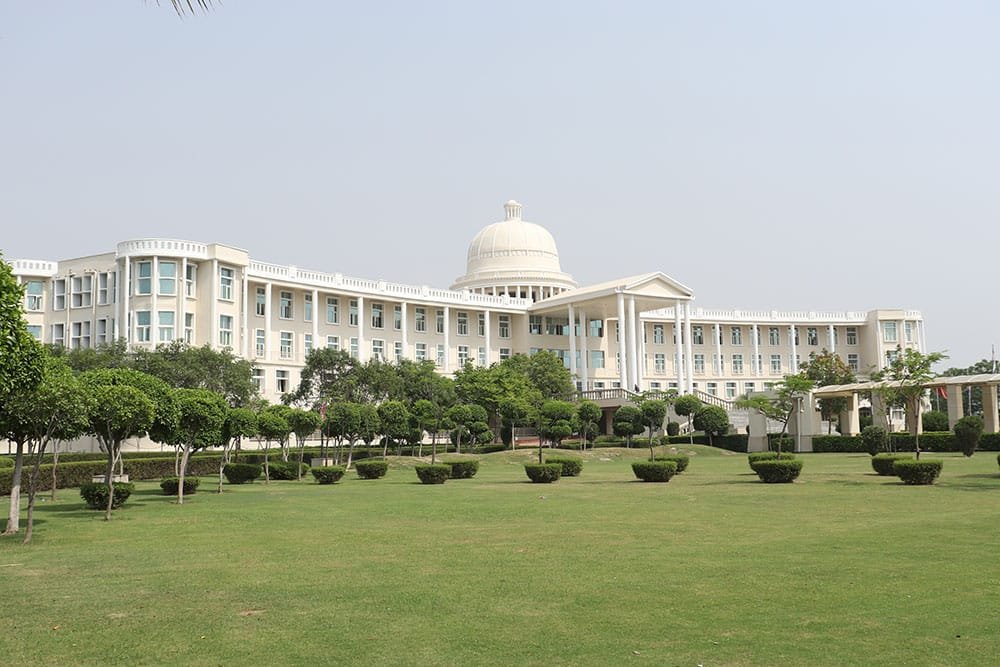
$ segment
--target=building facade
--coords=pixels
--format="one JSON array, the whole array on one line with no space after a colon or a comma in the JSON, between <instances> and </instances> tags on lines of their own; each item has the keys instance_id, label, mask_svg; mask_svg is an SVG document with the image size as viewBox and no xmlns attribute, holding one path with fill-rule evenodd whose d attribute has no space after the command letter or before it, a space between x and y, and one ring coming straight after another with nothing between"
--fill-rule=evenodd
<instances>
[{"instance_id":1,"label":"building facade","mask_svg":"<svg viewBox=\"0 0 1000 667\"><path fill-rule=\"evenodd\" d=\"M824 348L838 354L859 376L884 365L899 346L925 350L923 320L919 311L896 309L830 312L716 310L693 306L693 291L665 274L654 272L582 287L562 270L556 244L547 229L522 219L520 203L506 202L504 219L482 229L469 246L466 272L448 289L400 284L274 264L252 259L247 251L226 245L166 239L140 239L121 242L111 253L58 261L13 260L14 273L25 287L25 312L31 333L41 342L74 348L93 347L123 338L131 349L176 341L230 349L254 363L254 380L264 397L274 400L295 387L308 352L321 346L343 350L360 360L431 360L446 375L469 363L485 366L512 356L548 350L561 357L581 389L676 389L730 400L747 392L765 390Z\"/></svg>"}]
</instances>

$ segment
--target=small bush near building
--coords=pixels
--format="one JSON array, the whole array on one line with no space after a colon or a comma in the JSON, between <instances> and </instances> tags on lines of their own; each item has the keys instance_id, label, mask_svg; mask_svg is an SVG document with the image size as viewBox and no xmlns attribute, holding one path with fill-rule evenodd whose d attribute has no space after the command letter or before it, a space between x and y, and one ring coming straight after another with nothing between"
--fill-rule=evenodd
<instances>
[{"instance_id":1,"label":"small bush near building","mask_svg":"<svg viewBox=\"0 0 1000 667\"><path fill-rule=\"evenodd\" d=\"M107 509L108 493L108 486L103 482L92 482L81 485L80 494L89 508L99 510ZM122 506L134 490L134 483L115 482L112 503L112 509L116 509Z\"/></svg>"},{"instance_id":2,"label":"small bush near building","mask_svg":"<svg viewBox=\"0 0 1000 667\"><path fill-rule=\"evenodd\" d=\"M905 454L892 454L882 453L874 456L870 459L873 470L880 476L895 476L894 465L896 461L906 459L913 459L912 456Z\"/></svg>"},{"instance_id":3,"label":"small bush near building","mask_svg":"<svg viewBox=\"0 0 1000 667\"><path fill-rule=\"evenodd\" d=\"M644 482L668 482L677 473L677 464L671 461L639 461L632 463L632 468L635 475L639 479Z\"/></svg>"},{"instance_id":4,"label":"small bush near building","mask_svg":"<svg viewBox=\"0 0 1000 667\"><path fill-rule=\"evenodd\" d=\"M676 474L680 474L686 470L689 464L689 456L682 454L670 454L668 455L658 455L653 458L653 461L671 461L675 463L676 467Z\"/></svg>"},{"instance_id":5,"label":"small bush near building","mask_svg":"<svg viewBox=\"0 0 1000 667\"><path fill-rule=\"evenodd\" d=\"M922 430L925 432L946 432L950 430L947 413L940 411L929 411L922 414Z\"/></svg>"},{"instance_id":6,"label":"small bush near building","mask_svg":"<svg viewBox=\"0 0 1000 667\"><path fill-rule=\"evenodd\" d=\"M801 459L788 459L783 458L766 460L756 462L755 471L760 479L766 483L791 483L798 477L801 471L803 463Z\"/></svg>"},{"instance_id":7,"label":"small bush near building","mask_svg":"<svg viewBox=\"0 0 1000 667\"><path fill-rule=\"evenodd\" d=\"M559 463L562 467L561 476L566 477L572 477L579 476L582 470L583 463L582 459L574 457L546 456L545 461L551 464Z\"/></svg>"},{"instance_id":8,"label":"small bush near building","mask_svg":"<svg viewBox=\"0 0 1000 667\"><path fill-rule=\"evenodd\" d=\"M557 481L561 477L562 471L562 464L558 463L545 463L543 464L524 464L525 471L530 480L534 483L549 483Z\"/></svg>"},{"instance_id":9,"label":"small bush near building","mask_svg":"<svg viewBox=\"0 0 1000 667\"><path fill-rule=\"evenodd\" d=\"M240 484L251 483L261 475L262 471L262 466L257 464L243 463L232 463L224 465L223 472L229 484Z\"/></svg>"},{"instance_id":10,"label":"small bush near building","mask_svg":"<svg viewBox=\"0 0 1000 667\"><path fill-rule=\"evenodd\" d=\"M343 477L346 469L342 466L311 467L310 472L319 484L333 484L337 482Z\"/></svg>"},{"instance_id":11,"label":"small bush near building","mask_svg":"<svg viewBox=\"0 0 1000 667\"><path fill-rule=\"evenodd\" d=\"M752 470L757 474L757 464L760 462L772 460L794 460L796 457L794 453L788 452L781 452L780 454L777 452L756 452L748 454L748 463Z\"/></svg>"},{"instance_id":12,"label":"small bush near building","mask_svg":"<svg viewBox=\"0 0 1000 667\"><path fill-rule=\"evenodd\" d=\"M165 495L178 495L179 477L168 477L161 481L160 486ZM185 477L184 484L184 496L195 494L200 484L200 479L197 477Z\"/></svg>"},{"instance_id":13,"label":"small bush near building","mask_svg":"<svg viewBox=\"0 0 1000 667\"><path fill-rule=\"evenodd\" d=\"M388 463L383 460L366 460L356 462L355 466L358 476L363 479L377 479L382 477L387 473L388 467Z\"/></svg>"},{"instance_id":14,"label":"small bush near building","mask_svg":"<svg viewBox=\"0 0 1000 667\"><path fill-rule=\"evenodd\" d=\"M943 466L943 460L927 459L901 459L894 462L894 473L907 485L928 485L933 484L940 474Z\"/></svg>"},{"instance_id":15,"label":"small bush near building","mask_svg":"<svg viewBox=\"0 0 1000 667\"><path fill-rule=\"evenodd\" d=\"M675 436L679 435L680 431L680 423L673 421L668 421L666 428L666 432L667 436Z\"/></svg>"},{"instance_id":16,"label":"small bush near building","mask_svg":"<svg viewBox=\"0 0 1000 667\"><path fill-rule=\"evenodd\" d=\"M861 434L861 439L865 449L872 457L885 449L886 441L886 430L876 425L865 426Z\"/></svg>"},{"instance_id":17,"label":"small bush near building","mask_svg":"<svg viewBox=\"0 0 1000 667\"><path fill-rule=\"evenodd\" d=\"M982 419L977 416L971 415L962 418L956 422L954 429L955 437L960 451L967 457L971 457L974 453L979 443L983 433L984 424Z\"/></svg>"},{"instance_id":18,"label":"small bush near building","mask_svg":"<svg viewBox=\"0 0 1000 667\"><path fill-rule=\"evenodd\" d=\"M441 462L445 465L450 466L450 477L453 479L466 479L474 477L478 471L479 467L479 461L472 459L463 459L461 460L450 460Z\"/></svg>"},{"instance_id":19,"label":"small bush near building","mask_svg":"<svg viewBox=\"0 0 1000 667\"><path fill-rule=\"evenodd\" d=\"M291 462L271 461L268 466L268 475L270 480L283 480L285 481L298 479L298 462ZM303 462L302 467L303 474L309 473L310 467Z\"/></svg>"},{"instance_id":20,"label":"small bush near building","mask_svg":"<svg viewBox=\"0 0 1000 667\"><path fill-rule=\"evenodd\" d=\"M446 464L430 464L428 465L415 465L415 471L422 484L443 484L451 475L452 467Z\"/></svg>"}]
</instances>

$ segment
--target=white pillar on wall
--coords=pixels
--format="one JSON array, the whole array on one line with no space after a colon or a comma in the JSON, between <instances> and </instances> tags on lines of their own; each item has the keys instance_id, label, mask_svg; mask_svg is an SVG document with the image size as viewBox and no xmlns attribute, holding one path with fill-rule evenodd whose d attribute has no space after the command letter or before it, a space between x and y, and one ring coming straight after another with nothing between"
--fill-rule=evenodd
<instances>
[{"instance_id":1,"label":"white pillar on wall","mask_svg":"<svg viewBox=\"0 0 1000 667\"><path fill-rule=\"evenodd\" d=\"M248 290L249 286L247 270L247 266L241 269L242 277L241 290L242 296L241 333L242 338L241 342L242 356L249 359L249 294ZM316 305L314 301L314 322ZM183 300L183 294L179 298ZM179 325L183 328L183 322Z\"/></svg>"},{"instance_id":2,"label":"white pillar on wall","mask_svg":"<svg viewBox=\"0 0 1000 667\"><path fill-rule=\"evenodd\" d=\"M636 316L635 300L634 296L629 296L628 301L627 329L628 335L628 378L629 384L627 388L633 391L638 383L638 353L635 322Z\"/></svg>"},{"instance_id":3,"label":"white pillar on wall","mask_svg":"<svg viewBox=\"0 0 1000 667\"><path fill-rule=\"evenodd\" d=\"M575 312L573 304L569 304L568 308L569 322L569 345L570 363L569 368L575 387L578 380L577 375L576 350L576 333Z\"/></svg>"},{"instance_id":4,"label":"white pillar on wall","mask_svg":"<svg viewBox=\"0 0 1000 667\"><path fill-rule=\"evenodd\" d=\"M713 361L713 369L717 376L721 376L723 372L723 367L724 365L722 357L721 336L722 338L722 325L716 322L713 326L714 343L715 351L715 358Z\"/></svg>"},{"instance_id":5,"label":"white pillar on wall","mask_svg":"<svg viewBox=\"0 0 1000 667\"><path fill-rule=\"evenodd\" d=\"M828 334L829 350L832 354L836 352L836 336L835 327L832 323L828 327Z\"/></svg>"},{"instance_id":6,"label":"white pillar on wall","mask_svg":"<svg viewBox=\"0 0 1000 667\"><path fill-rule=\"evenodd\" d=\"M790 363L791 373L794 374L798 372L797 354L796 331L796 327L793 325L789 325L789 335L791 347L791 354Z\"/></svg>"},{"instance_id":7,"label":"white pillar on wall","mask_svg":"<svg viewBox=\"0 0 1000 667\"><path fill-rule=\"evenodd\" d=\"M617 321L618 333L619 376L622 389L629 389L629 383L626 350L626 339L624 295L621 291L617 293L617 311L618 317Z\"/></svg>"},{"instance_id":8,"label":"white pillar on wall","mask_svg":"<svg viewBox=\"0 0 1000 667\"><path fill-rule=\"evenodd\" d=\"M317 289L313 289L311 294L312 304L312 330L313 348L316 349L325 346L320 344L319 337L319 328L320 310L319 293Z\"/></svg>"},{"instance_id":9,"label":"white pillar on wall","mask_svg":"<svg viewBox=\"0 0 1000 667\"><path fill-rule=\"evenodd\" d=\"M159 284L158 269L158 255L152 257L150 304L150 325L151 329L150 338L151 345L154 346L159 343L159 324L158 301Z\"/></svg>"},{"instance_id":10,"label":"white pillar on wall","mask_svg":"<svg viewBox=\"0 0 1000 667\"><path fill-rule=\"evenodd\" d=\"M758 324L754 323L751 330L752 342L752 351L753 357L751 365L752 372L755 376L759 376L763 374L760 362L760 333Z\"/></svg>"},{"instance_id":11,"label":"white pillar on wall","mask_svg":"<svg viewBox=\"0 0 1000 667\"><path fill-rule=\"evenodd\" d=\"M361 363L366 362L369 357L367 353L365 339L365 321L366 317L365 310L365 301L363 296L357 297L358 311L358 359Z\"/></svg>"},{"instance_id":12,"label":"white pillar on wall","mask_svg":"<svg viewBox=\"0 0 1000 667\"><path fill-rule=\"evenodd\" d=\"M589 352L588 348L589 322L585 312L581 311L579 317L581 324L581 346L582 386L584 391L588 390L589 386Z\"/></svg>"},{"instance_id":13,"label":"white pillar on wall","mask_svg":"<svg viewBox=\"0 0 1000 667\"><path fill-rule=\"evenodd\" d=\"M187 259L186 257L181 260L181 272L179 277L177 295L177 329L180 334L178 338L184 339L185 325L187 304L186 301L187 297L186 290ZM243 357L247 357L246 353L244 353Z\"/></svg>"},{"instance_id":14,"label":"white pillar on wall","mask_svg":"<svg viewBox=\"0 0 1000 667\"><path fill-rule=\"evenodd\" d=\"M687 393L692 393L694 389L693 372L692 338L691 331L691 309L690 302L685 302L684 307L684 337L685 359L685 373L687 380Z\"/></svg>"},{"instance_id":15,"label":"white pillar on wall","mask_svg":"<svg viewBox=\"0 0 1000 667\"><path fill-rule=\"evenodd\" d=\"M450 307L446 306L444 308L444 339L445 357L443 366L443 370L447 373L450 369L450 357L451 353L450 340Z\"/></svg>"},{"instance_id":16,"label":"white pillar on wall","mask_svg":"<svg viewBox=\"0 0 1000 667\"><path fill-rule=\"evenodd\" d=\"M401 313L401 338L403 349L403 357L409 359L414 357L410 353L408 335L408 315L407 311L408 305L405 301L400 303Z\"/></svg>"},{"instance_id":17,"label":"white pillar on wall","mask_svg":"<svg viewBox=\"0 0 1000 667\"><path fill-rule=\"evenodd\" d=\"M131 258L127 255L124 259L124 278L120 287L123 296L122 300L123 306L121 320L121 327L124 331L124 337L128 348L132 339L130 311L130 307L131 285L132 281L131 274Z\"/></svg>"},{"instance_id":18,"label":"white pillar on wall","mask_svg":"<svg viewBox=\"0 0 1000 667\"><path fill-rule=\"evenodd\" d=\"M265 348L265 360L271 360L272 322L272 283L268 281L265 285L265 305L264 326Z\"/></svg>"},{"instance_id":19,"label":"white pillar on wall","mask_svg":"<svg viewBox=\"0 0 1000 667\"><path fill-rule=\"evenodd\" d=\"M675 300L674 305L674 328L673 333L674 337L675 357L675 367L677 387L678 393L684 393L686 388L685 381L685 375L682 361L683 353L683 347L682 342L683 338L681 322L681 304L680 300Z\"/></svg>"},{"instance_id":20,"label":"white pillar on wall","mask_svg":"<svg viewBox=\"0 0 1000 667\"><path fill-rule=\"evenodd\" d=\"M491 327L491 312L488 310L484 310L484 317L486 360L486 367L490 365L492 356L492 352L491 348L492 344Z\"/></svg>"},{"instance_id":21,"label":"white pillar on wall","mask_svg":"<svg viewBox=\"0 0 1000 667\"><path fill-rule=\"evenodd\" d=\"M636 363L637 372L636 377L633 382L638 385L640 390L643 389L645 380L647 359L646 342L646 331L639 312L636 312L635 318L629 324L633 324L636 330L636 336L638 351Z\"/></svg>"},{"instance_id":22,"label":"white pillar on wall","mask_svg":"<svg viewBox=\"0 0 1000 667\"><path fill-rule=\"evenodd\" d=\"M219 320L218 312L219 284L220 280L219 273L219 264L217 259L212 259L212 274L210 280L210 344L213 349L218 349L218 334Z\"/></svg>"}]
</instances>

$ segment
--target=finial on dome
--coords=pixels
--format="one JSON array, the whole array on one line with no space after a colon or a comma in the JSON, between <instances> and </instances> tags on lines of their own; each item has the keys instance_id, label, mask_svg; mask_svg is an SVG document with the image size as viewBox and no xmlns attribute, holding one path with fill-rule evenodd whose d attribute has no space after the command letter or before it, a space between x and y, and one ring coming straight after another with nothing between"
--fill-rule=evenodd
<instances>
[{"instance_id":1,"label":"finial on dome","mask_svg":"<svg viewBox=\"0 0 1000 667\"><path fill-rule=\"evenodd\" d=\"M520 221L521 217L522 205L514 200L509 200L504 204L505 216L505 221Z\"/></svg>"}]
</instances>

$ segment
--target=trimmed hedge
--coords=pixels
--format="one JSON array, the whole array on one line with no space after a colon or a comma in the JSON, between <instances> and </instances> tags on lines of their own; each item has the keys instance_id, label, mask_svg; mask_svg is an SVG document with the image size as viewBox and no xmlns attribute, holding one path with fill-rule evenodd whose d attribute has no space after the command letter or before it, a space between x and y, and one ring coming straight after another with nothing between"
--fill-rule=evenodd
<instances>
[{"instance_id":1,"label":"trimmed hedge","mask_svg":"<svg viewBox=\"0 0 1000 667\"><path fill-rule=\"evenodd\" d=\"M813 451L820 453L859 453L868 451L860 436L813 436ZM921 451L939 452L956 452L961 450L953 433L947 432L928 432L920 434L920 445ZM890 437L893 448L897 451L915 451L914 436L907 433L891 433ZM1000 451L1000 433L984 433L979 442L977 449L981 451Z\"/></svg>"},{"instance_id":2,"label":"trimmed hedge","mask_svg":"<svg viewBox=\"0 0 1000 667\"><path fill-rule=\"evenodd\" d=\"M760 460L755 463L755 471L760 479L765 483L791 483L798 477L801 471L803 463L801 459L787 459L783 457L778 459Z\"/></svg>"},{"instance_id":3,"label":"trimmed hedge","mask_svg":"<svg viewBox=\"0 0 1000 667\"><path fill-rule=\"evenodd\" d=\"M0 468L12 468L15 466L15 462L13 458L8 457L4 456L0 456Z\"/></svg>"},{"instance_id":4,"label":"trimmed hedge","mask_svg":"<svg viewBox=\"0 0 1000 667\"><path fill-rule=\"evenodd\" d=\"M860 436L822 435L813 437L813 452L820 453L833 453L838 452L861 453L867 453L868 450L864 441Z\"/></svg>"},{"instance_id":5,"label":"trimmed hedge","mask_svg":"<svg viewBox=\"0 0 1000 667\"><path fill-rule=\"evenodd\" d=\"M337 482L343 477L346 469L342 466L329 466L325 467L314 467L309 470L319 484L333 484Z\"/></svg>"},{"instance_id":6,"label":"trimmed hedge","mask_svg":"<svg viewBox=\"0 0 1000 667\"><path fill-rule=\"evenodd\" d=\"M107 509L108 493L108 485L102 482L88 482L80 486L80 494L90 509L103 510ZM113 488L112 510L122 506L130 496L135 487L133 483L115 482Z\"/></svg>"},{"instance_id":7,"label":"trimmed hedge","mask_svg":"<svg viewBox=\"0 0 1000 667\"><path fill-rule=\"evenodd\" d=\"M871 466L876 473L881 476L895 476L894 465L896 461L904 459L913 459L913 457L907 454L891 454L883 453L871 457Z\"/></svg>"},{"instance_id":8,"label":"trimmed hedge","mask_svg":"<svg viewBox=\"0 0 1000 667\"><path fill-rule=\"evenodd\" d=\"M276 480L289 481L298 479L298 465L297 461L290 461L286 462L278 461L271 461L268 465L268 476L269 480ZM310 467L307 463L302 463L302 469L303 475L308 474Z\"/></svg>"},{"instance_id":9,"label":"trimmed hedge","mask_svg":"<svg viewBox=\"0 0 1000 667\"><path fill-rule=\"evenodd\" d=\"M251 463L229 463L224 466L223 473L229 484L238 484L251 483L261 475L263 470L260 465Z\"/></svg>"},{"instance_id":10,"label":"trimmed hedge","mask_svg":"<svg viewBox=\"0 0 1000 667\"><path fill-rule=\"evenodd\" d=\"M685 471L689 465L690 457L683 454L666 454L654 456L653 461L671 461L675 463L676 467L676 474L679 474Z\"/></svg>"},{"instance_id":11,"label":"trimmed hedge","mask_svg":"<svg viewBox=\"0 0 1000 667\"><path fill-rule=\"evenodd\" d=\"M355 463L356 472L361 479L377 479L382 477L387 473L388 467L388 462L384 460L363 460Z\"/></svg>"},{"instance_id":12,"label":"trimmed hedge","mask_svg":"<svg viewBox=\"0 0 1000 667\"><path fill-rule=\"evenodd\" d=\"M632 463L632 468L634 473L637 478L644 482L668 482L677 473L677 464L671 461L638 461Z\"/></svg>"},{"instance_id":13,"label":"trimmed hedge","mask_svg":"<svg viewBox=\"0 0 1000 667\"><path fill-rule=\"evenodd\" d=\"M479 467L479 461L474 459L462 459L456 460L442 461L442 464L450 467L450 477L453 479L466 479L474 477L478 471Z\"/></svg>"},{"instance_id":14,"label":"trimmed hedge","mask_svg":"<svg viewBox=\"0 0 1000 667\"><path fill-rule=\"evenodd\" d=\"M582 470L583 464L583 460L575 457L555 456L545 456L545 462L552 464L558 463L562 466L561 477L572 477L579 476Z\"/></svg>"},{"instance_id":15,"label":"trimmed hedge","mask_svg":"<svg viewBox=\"0 0 1000 667\"><path fill-rule=\"evenodd\" d=\"M927 459L915 460L900 459L895 461L893 471L906 485L932 485L942 471L943 461L938 459Z\"/></svg>"},{"instance_id":16,"label":"trimmed hedge","mask_svg":"<svg viewBox=\"0 0 1000 667\"><path fill-rule=\"evenodd\" d=\"M758 463L766 461L777 460L792 460L796 459L795 454L790 452L775 452L770 451L766 452L756 452L748 454L748 463L750 467L754 472L759 474L757 467Z\"/></svg>"},{"instance_id":17,"label":"trimmed hedge","mask_svg":"<svg viewBox=\"0 0 1000 667\"><path fill-rule=\"evenodd\" d=\"M562 471L562 464L556 463L545 463L543 464L524 464L525 471L530 480L534 483L549 483L557 481L561 477Z\"/></svg>"},{"instance_id":18,"label":"trimmed hedge","mask_svg":"<svg viewBox=\"0 0 1000 667\"><path fill-rule=\"evenodd\" d=\"M165 495L177 495L179 486L179 477L168 477L161 481L160 486ZM195 494L200 484L200 478L194 477L186 476L184 482L184 496Z\"/></svg>"},{"instance_id":19,"label":"trimmed hedge","mask_svg":"<svg viewBox=\"0 0 1000 667\"><path fill-rule=\"evenodd\" d=\"M422 484L443 484L451 477L452 467L447 464L429 464L425 465L416 465L414 469Z\"/></svg>"},{"instance_id":20,"label":"trimmed hedge","mask_svg":"<svg viewBox=\"0 0 1000 667\"><path fill-rule=\"evenodd\" d=\"M64 463L60 454L60 462L56 469L57 481L57 488L77 487L90 482L94 476L104 475L106 471L106 461L87 461ZM133 480L156 480L175 475L175 458L171 457L124 459L124 472ZM217 475L221 457L217 455L200 455L189 458L187 474L193 477ZM40 466L37 490L41 492L52 488L52 464L44 464ZM0 471L0 495L10 495L13 469L3 467ZM27 483L27 474L22 482Z\"/></svg>"}]
</instances>

